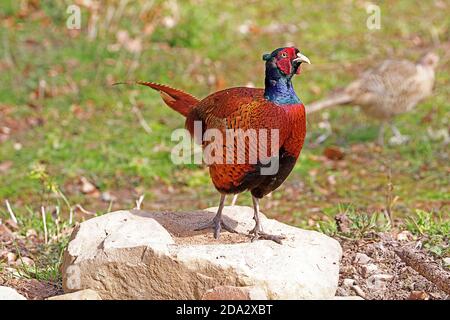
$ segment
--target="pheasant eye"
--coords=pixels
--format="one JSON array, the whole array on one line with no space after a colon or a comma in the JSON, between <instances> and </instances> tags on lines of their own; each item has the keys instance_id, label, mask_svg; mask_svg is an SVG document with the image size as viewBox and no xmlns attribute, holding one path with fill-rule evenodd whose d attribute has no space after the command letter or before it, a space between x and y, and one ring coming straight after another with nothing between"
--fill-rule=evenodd
<instances>
[{"instance_id":1,"label":"pheasant eye","mask_svg":"<svg viewBox=\"0 0 450 320\"><path fill-rule=\"evenodd\" d=\"M282 58L286 58L288 56L287 53L283 52L281 55Z\"/></svg>"}]
</instances>

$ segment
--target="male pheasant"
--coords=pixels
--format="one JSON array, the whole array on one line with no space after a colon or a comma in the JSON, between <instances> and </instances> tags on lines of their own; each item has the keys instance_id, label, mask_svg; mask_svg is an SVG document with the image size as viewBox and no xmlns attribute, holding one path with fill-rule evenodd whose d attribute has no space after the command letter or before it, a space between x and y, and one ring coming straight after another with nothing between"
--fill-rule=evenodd
<instances>
[{"instance_id":1,"label":"male pheasant","mask_svg":"<svg viewBox=\"0 0 450 320\"><path fill-rule=\"evenodd\" d=\"M309 59L292 46L274 50L271 54L262 55L265 61L265 89L240 87L231 88L216 92L200 100L180 90L156 83L138 81L137 83L158 91L166 104L179 113L186 117L186 127L197 142L202 143L204 149L214 147L216 151L222 150L218 160L209 164L210 176L215 187L221 194L219 207L216 215L210 223L196 230L213 227L216 240L222 228L230 232L236 232L222 221L222 212L226 195L240 193L247 190L251 192L253 201L255 226L250 232L253 239L266 239L280 243L284 237L263 232L259 218L259 200L280 186L291 172L302 149L306 132L306 122L305 107L294 91L291 79L295 74L299 74L302 63L310 63ZM247 137L237 135L228 143L206 141L205 137L210 129L217 130L225 136L230 131L235 132L241 130L245 132L250 131L258 133L256 141L251 141ZM278 143L272 144L275 139L269 132L266 146L259 133L265 130L278 133ZM238 149L232 149L231 161L226 157L230 146ZM202 130L199 134L195 129L195 124L201 124ZM245 151L245 157L239 156L239 146ZM257 155L256 161L250 161L250 154ZM278 164L273 171L268 170L274 164Z\"/></svg>"},{"instance_id":2,"label":"male pheasant","mask_svg":"<svg viewBox=\"0 0 450 320\"><path fill-rule=\"evenodd\" d=\"M360 106L363 112L372 117L381 121L381 125L378 140L379 144L383 144L384 140L384 128L386 122L390 122L397 115L410 111L422 100L431 95L435 79L435 70L438 64L439 58L434 52L426 53L416 64L407 60L385 60L374 68L366 71L357 79L340 92L320 101L309 104L308 113L315 112L322 109L336 105L346 105L348 104ZM393 141L400 143L405 141L406 137L402 136L397 128L390 124L395 136Z\"/></svg>"}]
</instances>

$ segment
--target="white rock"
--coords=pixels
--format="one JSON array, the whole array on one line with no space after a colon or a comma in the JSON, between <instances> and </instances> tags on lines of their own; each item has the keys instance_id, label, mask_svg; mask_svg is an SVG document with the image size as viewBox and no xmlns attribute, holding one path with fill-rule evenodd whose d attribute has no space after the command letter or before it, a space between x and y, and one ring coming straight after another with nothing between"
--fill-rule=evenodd
<instances>
[{"instance_id":1,"label":"white rock","mask_svg":"<svg viewBox=\"0 0 450 320\"><path fill-rule=\"evenodd\" d=\"M361 275L365 278L369 277L372 274L378 271L378 269L377 265L373 264L366 264L368 265L363 265L361 268Z\"/></svg>"},{"instance_id":2,"label":"white rock","mask_svg":"<svg viewBox=\"0 0 450 320\"><path fill-rule=\"evenodd\" d=\"M0 287L0 300L27 300L24 296L20 294L14 289L9 287L1 286Z\"/></svg>"},{"instance_id":3,"label":"white rock","mask_svg":"<svg viewBox=\"0 0 450 320\"><path fill-rule=\"evenodd\" d=\"M17 255L12 252L8 252L6 255L7 260L8 264L13 264L17 259Z\"/></svg>"},{"instance_id":4,"label":"white rock","mask_svg":"<svg viewBox=\"0 0 450 320\"><path fill-rule=\"evenodd\" d=\"M365 254L363 253L358 253L360 252L356 253L356 254L354 259L355 263L361 264L365 264L369 263L372 259Z\"/></svg>"},{"instance_id":5,"label":"white rock","mask_svg":"<svg viewBox=\"0 0 450 320\"><path fill-rule=\"evenodd\" d=\"M102 300L98 293L96 291L89 289L79 291L75 292L47 298L47 300Z\"/></svg>"},{"instance_id":6,"label":"white rock","mask_svg":"<svg viewBox=\"0 0 450 320\"><path fill-rule=\"evenodd\" d=\"M343 280L343 286L348 287L352 287L355 283L356 281L353 279L351 279L347 278Z\"/></svg>"},{"instance_id":7,"label":"white rock","mask_svg":"<svg viewBox=\"0 0 450 320\"><path fill-rule=\"evenodd\" d=\"M397 240L400 241L409 241L413 239L413 235L409 231L405 230L397 234Z\"/></svg>"},{"instance_id":8,"label":"white rock","mask_svg":"<svg viewBox=\"0 0 450 320\"><path fill-rule=\"evenodd\" d=\"M450 266L450 257L445 258L443 259L444 265Z\"/></svg>"},{"instance_id":9,"label":"white rock","mask_svg":"<svg viewBox=\"0 0 450 320\"><path fill-rule=\"evenodd\" d=\"M387 282L393 279L393 275L385 274L374 274L367 279L367 284L369 288L374 289L384 289L386 286L386 282Z\"/></svg>"},{"instance_id":10,"label":"white rock","mask_svg":"<svg viewBox=\"0 0 450 320\"><path fill-rule=\"evenodd\" d=\"M98 292L103 299L201 299L207 291L221 286L250 287L271 299L328 299L334 296L338 284L339 262L342 252L338 242L326 235L289 226L262 216L261 221L265 232L285 235L286 239L279 245L272 241L260 240L251 242L246 235L254 225L252 208L236 206L224 208L224 220L241 234L233 234L223 231L219 240L212 238L212 230L192 231L214 217L216 208L193 212L146 212L137 210L113 212L81 223L74 231L65 254L62 268L63 288L67 292L90 288Z\"/></svg>"}]
</instances>

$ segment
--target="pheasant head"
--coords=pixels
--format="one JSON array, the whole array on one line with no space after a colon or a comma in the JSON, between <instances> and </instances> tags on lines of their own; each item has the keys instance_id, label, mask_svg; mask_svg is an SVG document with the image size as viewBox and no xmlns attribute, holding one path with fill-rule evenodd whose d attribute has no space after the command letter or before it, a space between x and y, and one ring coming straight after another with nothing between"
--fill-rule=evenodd
<instances>
[{"instance_id":1,"label":"pheasant head","mask_svg":"<svg viewBox=\"0 0 450 320\"><path fill-rule=\"evenodd\" d=\"M295 74L299 74L301 70L301 64L306 63L310 64L310 60L295 47L276 48L272 53L263 55L263 60L266 61L265 98L278 104L286 104L299 103L300 99L296 95L292 86L291 79Z\"/></svg>"}]
</instances>

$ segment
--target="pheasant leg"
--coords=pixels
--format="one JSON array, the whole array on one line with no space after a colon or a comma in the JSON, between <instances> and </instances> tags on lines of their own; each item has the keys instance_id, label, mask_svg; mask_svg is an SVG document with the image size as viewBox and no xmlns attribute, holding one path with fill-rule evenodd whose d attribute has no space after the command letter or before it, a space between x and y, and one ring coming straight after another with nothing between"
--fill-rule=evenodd
<instances>
[{"instance_id":1,"label":"pheasant leg","mask_svg":"<svg viewBox=\"0 0 450 320\"><path fill-rule=\"evenodd\" d=\"M409 137L405 135L402 135L398 129L398 128L393 125L391 125L392 133L393 131L394 135L390 140L390 143L394 145L399 145L403 144L409 140Z\"/></svg>"},{"instance_id":2,"label":"pheasant leg","mask_svg":"<svg viewBox=\"0 0 450 320\"><path fill-rule=\"evenodd\" d=\"M231 233L236 233L238 232L223 222L222 215L222 213L225 201L225 195L221 195L220 203L218 209L216 216L214 217L212 221L194 230L197 231L212 228L214 229L214 238L217 239L219 238L220 234L222 228Z\"/></svg>"},{"instance_id":3,"label":"pheasant leg","mask_svg":"<svg viewBox=\"0 0 450 320\"><path fill-rule=\"evenodd\" d=\"M254 214L255 226L249 233L254 236L252 236L252 241L257 240L271 240L279 244L282 244L282 240L286 238L287 237L280 235L281 236L276 235L273 235L263 232L259 216L259 202L257 198L253 197L252 197L254 209Z\"/></svg>"},{"instance_id":4,"label":"pheasant leg","mask_svg":"<svg viewBox=\"0 0 450 320\"><path fill-rule=\"evenodd\" d=\"M385 126L386 126L385 122L382 122L379 129L378 138L378 143L380 146L384 146L384 142Z\"/></svg>"}]
</instances>

